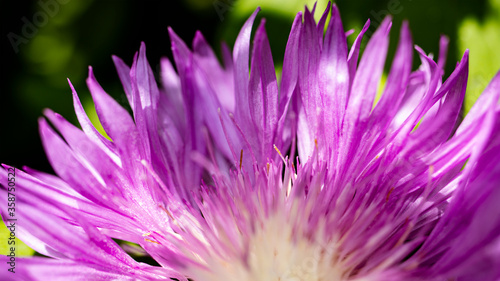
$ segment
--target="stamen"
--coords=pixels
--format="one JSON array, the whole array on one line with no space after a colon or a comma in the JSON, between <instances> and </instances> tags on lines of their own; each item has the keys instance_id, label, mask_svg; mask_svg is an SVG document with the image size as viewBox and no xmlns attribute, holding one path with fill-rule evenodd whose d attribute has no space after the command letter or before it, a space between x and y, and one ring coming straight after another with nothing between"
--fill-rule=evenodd
<instances>
[{"instance_id":1,"label":"stamen","mask_svg":"<svg viewBox=\"0 0 500 281\"><path fill-rule=\"evenodd\" d=\"M424 189L423 198L428 198L428 197L432 190L431 188L432 186L432 181L434 170L434 165L430 165L429 168L428 178L428 182L426 188Z\"/></svg>"},{"instance_id":2,"label":"stamen","mask_svg":"<svg viewBox=\"0 0 500 281\"><path fill-rule=\"evenodd\" d=\"M161 244L157 242L146 238L145 240L144 238L145 241L158 244L160 245Z\"/></svg>"},{"instance_id":3,"label":"stamen","mask_svg":"<svg viewBox=\"0 0 500 281\"><path fill-rule=\"evenodd\" d=\"M278 149L276 145L273 145L274 148L278 153L283 162L286 164L286 161L279 149Z\"/></svg>"},{"instance_id":4,"label":"stamen","mask_svg":"<svg viewBox=\"0 0 500 281\"><path fill-rule=\"evenodd\" d=\"M240 156L239 168L241 171L242 167L243 155L243 149L241 149Z\"/></svg>"},{"instance_id":5,"label":"stamen","mask_svg":"<svg viewBox=\"0 0 500 281\"><path fill-rule=\"evenodd\" d=\"M175 219L170 212L170 211L161 205L158 205L158 207L164 211L168 216L169 217L175 222Z\"/></svg>"},{"instance_id":6,"label":"stamen","mask_svg":"<svg viewBox=\"0 0 500 281\"><path fill-rule=\"evenodd\" d=\"M407 227L404 233L397 242L394 248L401 246L408 237L411 231L412 229L413 231L414 224L413 222L408 219L410 218L406 218L405 220L405 224L407 224Z\"/></svg>"},{"instance_id":7,"label":"stamen","mask_svg":"<svg viewBox=\"0 0 500 281\"><path fill-rule=\"evenodd\" d=\"M434 173L434 165L430 165L429 168L429 182L432 178L432 174Z\"/></svg>"},{"instance_id":8,"label":"stamen","mask_svg":"<svg viewBox=\"0 0 500 281\"><path fill-rule=\"evenodd\" d=\"M395 188L393 187L391 187L386 196L386 204L388 202L391 194L393 192Z\"/></svg>"},{"instance_id":9,"label":"stamen","mask_svg":"<svg viewBox=\"0 0 500 281\"><path fill-rule=\"evenodd\" d=\"M242 138L249 150L251 158L255 164L257 161L254 153L252 147L246 137L245 134L240 127L236 121L232 113L229 113L229 117L230 119L233 123L240 134Z\"/></svg>"}]
</instances>

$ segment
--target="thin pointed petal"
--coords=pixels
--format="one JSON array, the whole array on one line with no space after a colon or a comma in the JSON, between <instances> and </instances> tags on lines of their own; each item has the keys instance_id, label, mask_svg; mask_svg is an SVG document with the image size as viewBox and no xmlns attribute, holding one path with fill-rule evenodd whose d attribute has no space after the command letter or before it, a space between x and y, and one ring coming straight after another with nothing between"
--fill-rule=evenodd
<instances>
[{"instance_id":1,"label":"thin pointed petal","mask_svg":"<svg viewBox=\"0 0 500 281\"><path fill-rule=\"evenodd\" d=\"M278 118L278 89L276 76L270 48L265 29L265 21L263 20L257 30L255 35L250 78L249 85L249 90L250 114L258 132L259 141L256 145L261 146L260 150L262 154L261 161L264 161L264 155L270 155L273 149L273 143L281 147L281 143L275 143L274 139Z\"/></svg>"}]
</instances>

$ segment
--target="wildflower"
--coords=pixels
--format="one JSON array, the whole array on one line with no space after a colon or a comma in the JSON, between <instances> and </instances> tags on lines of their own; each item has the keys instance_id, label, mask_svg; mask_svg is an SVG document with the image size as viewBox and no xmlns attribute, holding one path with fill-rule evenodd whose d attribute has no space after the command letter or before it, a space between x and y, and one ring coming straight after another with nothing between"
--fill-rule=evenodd
<instances>
[{"instance_id":1,"label":"wildflower","mask_svg":"<svg viewBox=\"0 0 500 281\"><path fill-rule=\"evenodd\" d=\"M449 78L442 80L448 41L443 37L437 63L416 46L423 65L412 72L413 45L407 23L402 25L398 48L381 98L373 105L387 53L390 18L385 19L371 38L358 65L360 42L369 25L368 21L349 50L337 7L330 4L317 24L308 8L294 19L286 49L282 78L278 86L263 19L256 31L250 56L250 34L258 9L242 27L232 53L223 46L224 67L199 32L195 35L192 51L169 29L177 72L169 60L162 60L162 89L158 88L146 59L144 43L130 68L119 58L113 58L133 113L133 118L99 86L90 67L88 84L101 122L112 142L100 135L87 118L73 86L74 106L82 131L48 109L44 118L39 120L44 149L58 177L27 168L16 173L19 237L44 257L19 258L16 276L30 280L170 280L387 280L495 280L500 277L500 168L500 105L500 74L496 75L462 123L458 122L468 74L468 50ZM149 255L159 266L137 262L128 253ZM331 10L331 19L323 35L327 16ZM7 218L7 207L2 204L2 217ZM5 183L8 165L0 175ZM118 245L117 239L136 243ZM2 277L13 277L2 271Z\"/></svg>"}]
</instances>

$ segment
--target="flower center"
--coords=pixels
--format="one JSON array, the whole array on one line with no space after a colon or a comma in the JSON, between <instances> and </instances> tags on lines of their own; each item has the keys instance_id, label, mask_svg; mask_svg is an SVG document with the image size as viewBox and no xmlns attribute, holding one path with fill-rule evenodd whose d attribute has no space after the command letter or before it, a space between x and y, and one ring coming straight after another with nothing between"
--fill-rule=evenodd
<instances>
[{"instance_id":1,"label":"flower center","mask_svg":"<svg viewBox=\"0 0 500 281\"><path fill-rule=\"evenodd\" d=\"M250 270L253 280L308 281L341 280L342 272L337 266L335 256L334 245L322 245L318 242L304 237L300 234L294 236L294 230L290 223L287 223L283 216L277 216L275 215L267 221L263 228L259 229L255 234L250 243Z\"/></svg>"},{"instance_id":2,"label":"flower center","mask_svg":"<svg viewBox=\"0 0 500 281\"><path fill-rule=\"evenodd\" d=\"M208 262L209 271L196 271L194 280L228 280L251 281L259 280L266 281L342 281L342 272L337 262L334 245L323 245L313 239L309 239L300 234L294 233L293 224L289 223L285 215L280 213L275 213L262 222L257 222L255 226L256 230L249 238L245 253L239 257L233 256L233 258L213 260Z\"/></svg>"}]
</instances>

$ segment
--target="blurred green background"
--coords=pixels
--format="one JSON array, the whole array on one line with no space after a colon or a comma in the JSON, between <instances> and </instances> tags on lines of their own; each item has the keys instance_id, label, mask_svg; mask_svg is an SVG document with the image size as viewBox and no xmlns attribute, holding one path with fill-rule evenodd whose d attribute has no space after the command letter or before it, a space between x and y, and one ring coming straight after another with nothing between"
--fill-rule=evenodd
<instances>
[{"instance_id":1,"label":"blurred green background","mask_svg":"<svg viewBox=\"0 0 500 281\"><path fill-rule=\"evenodd\" d=\"M220 41L224 40L232 45L242 24L258 4L263 8L259 16L267 19L267 29L275 63L281 63L291 24L296 13L307 4L311 7L314 1L279 0L269 1L244 0L132 1L106 0L61 0L11 1L1 0L2 38L2 55L1 95L0 162L19 167L26 165L43 171L52 172L44 154L38 134L37 118L41 116L43 108L51 108L76 124L71 95L66 78L70 78L90 116L96 116L85 83L88 65L93 65L96 76L101 85L123 105L126 101L111 59L112 53L130 63L142 40L146 43L148 59L157 76L159 72L159 59L163 56L171 57L167 27L171 26L189 45L196 30L200 30L215 49L220 52ZM414 42L426 51L437 54L440 34L445 34L451 39L446 74L449 75L467 47L471 49L469 82L465 113L500 67L500 0L443 0L357 1L337 0L346 30L354 28L356 32L348 38L352 42L368 17L373 20L369 35L387 13L392 13L394 19L392 31L388 68L397 42L399 29L403 19L409 20ZM318 1L316 16L320 16L326 6L327 1ZM1 242L6 240L0 237L0 251L4 246ZM419 66L416 58L414 67Z\"/></svg>"}]
</instances>

